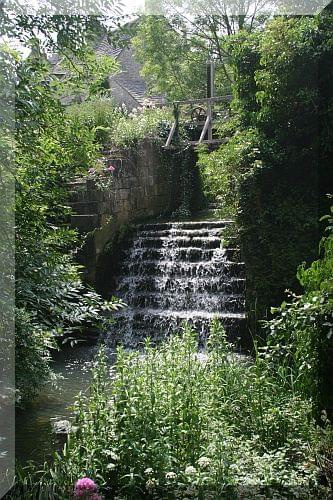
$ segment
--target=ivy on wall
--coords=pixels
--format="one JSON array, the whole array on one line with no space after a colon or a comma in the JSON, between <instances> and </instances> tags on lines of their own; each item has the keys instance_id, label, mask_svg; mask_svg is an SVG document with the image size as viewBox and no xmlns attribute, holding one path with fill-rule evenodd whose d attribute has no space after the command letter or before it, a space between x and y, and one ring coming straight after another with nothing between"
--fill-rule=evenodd
<instances>
[{"instance_id":1,"label":"ivy on wall","mask_svg":"<svg viewBox=\"0 0 333 500\"><path fill-rule=\"evenodd\" d=\"M229 39L229 49L234 70L234 83L231 121L221 131L221 136L229 140L212 154L200 153L199 158L205 191L211 197L217 197L225 211L236 218L240 232L240 242L247 273L247 306L254 334L259 320L269 315L270 307L281 302L286 288L300 289L296 276L297 266L303 261L309 262L315 258L320 234L318 221L321 214L327 211L325 194L330 180L330 165L332 157L333 119L333 97L332 93L333 57L332 16L326 13L312 18L276 18L269 23L264 31L249 34L242 32Z\"/></svg>"}]
</instances>

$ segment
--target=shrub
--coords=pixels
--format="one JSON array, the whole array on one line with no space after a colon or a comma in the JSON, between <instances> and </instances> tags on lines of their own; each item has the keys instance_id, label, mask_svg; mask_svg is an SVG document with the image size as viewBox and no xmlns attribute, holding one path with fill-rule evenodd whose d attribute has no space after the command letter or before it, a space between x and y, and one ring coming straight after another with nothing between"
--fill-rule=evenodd
<instances>
[{"instance_id":1,"label":"shrub","mask_svg":"<svg viewBox=\"0 0 333 500\"><path fill-rule=\"evenodd\" d=\"M212 323L210 340L205 355L197 353L197 336L186 324L181 334L170 337L159 348L151 346L148 339L143 353L126 351L119 347L111 381L103 350L99 354L93 372L93 381L89 395L80 395L74 409L73 429L63 453L56 456L50 472L45 468L39 484L46 488L51 481L58 492L70 492L78 477L92 477L106 497L129 498L261 498L295 496L301 492L303 498L325 498L326 490L320 488L318 477L319 468L315 460L317 442L330 434L329 426L324 430L315 427L311 417L311 405L299 392L281 383L279 376L269 369L265 356L258 355L254 361L242 361L231 352L222 327L216 321Z\"/></svg>"},{"instance_id":2,"label":"shrub","mask_svg":"<svg viewBox=\"0 0 333 500\"><path fill-rule=\"evenodd\" d=\"M333 306L332 299L333 285L332 281L333 269L333 216L333 206L332 208L326 235L322 240L320 246L321 258L315 261L307 268L304 263L298 269L297 276L305 292L299 296L291 293L291 302L285 302L278 308L272 308L276 316L265 325L269 332L268 338L274 371L277 366L279 371L292 390L296 389L315 402L315 410L317 414L325 407L331 409L333 405L330 382L332 380L330 364L330 358L332 351L333 332L332 313ZM297 372L297 377L292 376Z\"/></svg>"},{"instance_id":3,"label":"shrub","mask_svg":"<svg viewBox=\"0 0 333 500\"><path fill-rule=\"evenodd\" d=\"M88 129L94 134L96 142L100 144L106 144L109 140L110 131L115 127L121 117L121 113L119 109L115 107L112 99L105 97L96 97L85 101L80 104L73 104L67 108L66 113L72 123L79 127Z\"/></svg>"},{"instance_id":4,"label":"shrub","mask_svg":"<svg viewBox=\"0 0 333 500\"><path fill-rule=\"evenodd\" d=\"M17 120L16 139L16 168L15 172L16 194L15 198L16 262L16 324L17 330L16 345L17 395L20 402L31 398L51 374L49 363L51 350L63 336L73 336L93 324L100 326L108 322L106 314L116 306L113 302L106 303L98 294L82 285L80 267L74 264L73 251L78 242L78 235L68 224L71 211L68 205L68 183L97 162L98 150L88 129L72 123L66 118L63 107L54 95L52 87L45 83L46 75L43 62L28 59L17 65L18 76L16 116Z\"/></svg>"},{"instance_id":5,"label":"shrub","mask_svg":"<svg viewBox=\"0 0 333 500\"><path fill-rule=\"evenodd\" d=\"M232 217L236 217L239 208L240 186L242 180L247 178L251 173L270 166L276 159L276 151L274 141L264 140L256 128L249 128L246 130L241 130L235 131L233 135L225 145L221 146L215 151L208 154L206 150L199 149L198 163L200 167L203 180L205 193L208 199L217 201L224 216Z\"/></svg>"},{"instance_id":6,"label":"shrub","mask_svg":"<svg viewBox=\"0 0 333 500\"><path fill-rule=\"evenodd\" d=\"M163 128L170 128L170 121L172 118L172 112L165 108L148 108L146 107L134 109L130 112L127 110L126 106L116 107L111 99L103 97L87 100L80 104L73 104L67 110L67 114L72 122L82 127L86 127L95 134L95 140L102 145L107 145L113 147L126 147L135 145L137 142L146 138L158 138L160 131L163 135Z\"/></svg>"},{"instance_id":7,"label":"shrub","mask_svg":"<svg viewBox=\"0 0 333 500\"><path fill-rule=\"evenodd\" d=\"M116 125L112 130L110 136L110 142L116 146L120 147L129 146L133 146L138 142L146 138L151 138L158 139L160 131L163 134L163 129L170 126L170 122L172 118L172 112L167 108L139 108L126 115L122 115Z\"/></svg>"}]
</instances>

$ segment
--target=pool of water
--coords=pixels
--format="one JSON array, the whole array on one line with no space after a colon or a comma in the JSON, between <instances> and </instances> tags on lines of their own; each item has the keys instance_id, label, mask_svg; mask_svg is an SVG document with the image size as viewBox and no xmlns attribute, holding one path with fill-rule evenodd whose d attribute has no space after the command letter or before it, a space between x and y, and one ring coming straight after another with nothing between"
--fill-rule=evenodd
<instances>
[{"instance_id":1,"label":"pool of water","mask_svg":"<svg viewBox=\"0 0 333 500\"><path fill-rule=\"evenodd\" d=\"M77 393L88 388L91 378L90 372L93 359L96 352L96 346L79 345L72 348L68 347L56 354L53 364L53 371L61 377L56 386L49 384L45 386L37 398L25 410L17 410L16 417L16 457L22 464L30 460L41 463L48 459L56 449L60 449L65 437L57 437L52 431L51 419L69 419L71 411L68 407L74 403Z\"/></svg>"}]
</instances>

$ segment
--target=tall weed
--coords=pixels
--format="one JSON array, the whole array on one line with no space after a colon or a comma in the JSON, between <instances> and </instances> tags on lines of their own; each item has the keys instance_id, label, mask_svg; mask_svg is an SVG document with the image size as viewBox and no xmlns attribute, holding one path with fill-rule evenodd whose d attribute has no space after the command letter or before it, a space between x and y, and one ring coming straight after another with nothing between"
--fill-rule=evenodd
<instances>
[{"instance_id":1,"label":"tall weed","mask_svg":"<svg viewBox=\"0 0 333 500\"><path fill-rule=\"evenodd\" d=\"M301 494L303 498L325 498L326 490L321 489L319 482L319 466L315 460L319 442L331 433L329 424L323 429L317 428L312 419L310 402L281 382L279 376L270 370L264 355L258 352L254 360L242 359L230 350L223 328L215 320L211 327L211 333L206 352L198 354L196 333L187 325L177 334L164 341L160 347L153 347L148 340L142 352L129 352L119 347L113 373L109 374L103 350L99 353L93 372L94 376L89 395L81 395L75 405L73 428L64 451L56 456L49 472L45 469L42 484L56 484L59 491L70 494L77 479L84 476L93 477L106 498L130 499L149 498L279 498L296 497Z\"/></svg>"}]
</instances>

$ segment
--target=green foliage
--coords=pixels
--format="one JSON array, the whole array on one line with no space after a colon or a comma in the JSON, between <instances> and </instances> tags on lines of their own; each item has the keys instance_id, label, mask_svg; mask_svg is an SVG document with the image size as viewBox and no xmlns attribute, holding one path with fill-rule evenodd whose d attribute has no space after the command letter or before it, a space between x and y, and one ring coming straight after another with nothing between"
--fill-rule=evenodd
<instances>
[{"instance_id":1,"label":"green foliage","mask_svg":"<svg viewBox=\"0 0 333 500\"><path fill-rule=\"evenodd\" d=\"M63 59L60 67L64 70L65 74L60 81L56 81L56 76L53 81L57 88L57 92L60 97L70 96L73 100L82 99L96 95L107 93L106 84L108 78L119 71L119 65L116 60L108 56L97 54L89 47L81 54L79 60Z\"/></svg>"},{"instance_id":2,"label":"green foliage","mask_svg":"<svg viewBox=\"0 0 333 500\"><path fill-rule=\"evenodd\" d=\"M324 198L330 178L329 172L332 156L332 88L329 83L333 76L332 53L332 33L329 27L331 18L327 13L317 17L277 18L269 22L264 31L253 33L242 31L233 37L229 37L227 44L230 52L234 75L232 111L232 118L228 127L223 127L219 135L228 141L212 154L200 154L204 186L210 198L219 200L223 213L235 215L240 234L241 250L246 265L247 279L247 305L254 335L256 331L256 319L267 316L272 305L281 303L285 289L291 287L297 292L301 290L295 279L297 267L301 261L311 262L315 257L315 251L319 236L318 218Z\"/></svg>"},{"instance_id":3,"label":"green foliage","mask_svg":"<svg viewBox=\"0 0 333 500\"><path fill-rule=\"evenodd\" d=\"M169 199L169 205L166 211L168 216L178 219L189 218L194 211L194 213L203 208L205 202L202 187L200 175L196 164L197 158L195 151L189 146L184 131L180 130L180 137L177 138L173 148L162 150L161 159L164 169L166 169L168 177Z\"/></svg>"},{"instance_id":4,"label":"green foliage","mask_svg":"<svg viewBox=\"0 0 333 500\"><path fill-rule=\"evenodd\" d=\"M140 141L146 138L153 138L158 140L159 134L164 132L164 128L169 128L172 117L171 112L166 108L143 108L135 109L129 112L124 105L121 107L115 107L111 99L103 97L98 97L88 100L80 104L73 104L67 109L67 113L71 121L81 127L87 127L91 133L95 134L95 140L99 143L113 147L130 147L135 145Z\"/></svg>"},{"instance_id":5,"label":"green foliage","mask_svg":"<svg viewBox=\"0 0 333 500\"><path fill-rule=\"evenodd\" d=\"M194 50L190 41L186 36L179 33L165 17L147 16L142 19L137 33L133 40L133 44L137 57L143 65L142 75L147 82L151 92L156 93L166 94L170 100L188 99L190 97L205 97L206 66L207 52L203 50Z\"/></svg>"},{"instance_id":6,"label":"green foliage","mask_svg":"<svg viewBox=\"0 0 333 500\"><path fill-rule=\"evenodd\" d=\"M270 364L264 355L257 355L256 360L241 360L231 352L223 328L214 320L206 354L197 353L197 336L186 324L181 334L172 336L158 348L151 346L148 339L143 353L119 350L111 379L105 361L105 354L101 350L93 372L93 382L88 395L80 395L74 408L73 428L63 452L55 457L51 470L46 465L42 474L31 479L32 491L37 492L52 484L61 499L61 494L69 495L77 478L87 475L95 480L106 497L127 499L152 498L240 498L243 494L247 498L284 498L297 496L301 492L303 498L327 498L328 492L319 485L319 465L315 458L322 443L328 443L332 431L327 422L324 430L316 426L311 417L311 406L295 388L281 382L281 375L270 370ZM19 481L16 489L22 488L23 481Z\"/></svg>"},{"instance_id":7,"label":"green foliage","mask_svg":"<svg viewBox=\"0 0 333 500\"><path fill-rule=\"evenodd\" d=\"M70 15L74 6L70 4L66 5L69 11L60 15L52 1L47 1L42 5L35 5L27 12L25 2L8 2L0 11L0 35L6 39L19 41L21 45L27 48L34 48L35 53L43 54L45 51L50 52L60 51L66 57L79 57L86 51L88 42L106 34L111 41L120 38L123 32L120 26L123 16L121 16L121 5L116 1L112 1L106 6L96 0L92 0L86 15L82 14Z\"/></svg>"},{"instance_id":8,"label":"green foliage","mask_svg":"<svg viewBox=\"0 0 333 500\"><path fill-rule=\"evenodd\" d=\"M206 196L213 201L217 201L226 215L230 217L236 216L239 205L239 188L241 181L247 177L252 172L257 171L270 165L274 156L274 144L269 142L268 140L264 141L256 129L250 128L244 131L235 131L226 144L215 151L207 154L207 150L199 150L198 164L201 168L205 191Z\"/></svg>"},{"instance_id":9,"label":"green foliage","mask_svg":"<svg viewBox=\"0 0 333 500\"><path fill-rule=\"evenodd\" d=\"M45 81L46 68L42 60L28 59L17 67L19 81L17 87L17 109L16 156L17 166L15 174L16 188L16 283L17 328L16 345L17 392L18 400L24 402L33 396L51 373L49 366L50 349L57 347L56 338L74 337L91 325L104 326L108 321L106 313L115 308L117 304L104 302L100 296L84 287L81 281L80 268L74 262L72 253L77 243L77 233L68 226L71 211L67 204L67 183L79 173L94 165L98 159L97 146L94 142L94 135L88 128L68 120L60 103L54 96L53 90Z\"/></svg>"},{"instance_id":10,"label":"green foliage","mask_svg":"<svg viewBox=\"0 0 333 500\"><path fill-rule=\"evenodd\" d=\"M82 129L88 129L94 136L96 142L103 145L109 142L110 131L115 127L119 120L121 115L120 111L114 105L110 98L97 96L97 97L88 99L79 104L72 104L66 109L66 113L72 123Z\"/></svg>"},{"instance_id":11,"label":"green foliage","mask_svg":"<svg viewBox=\"0 0 333 500\"><path fill-rule=\"evenodd\" d=\"M139 108L126 115L123 114L116 125L112 130L110 134L110 142L116 146L120 147L129 146L135 146L140 141L146 138L152 138L158 140L160 132L163 134L166 127L170 127L170 123L172 119L171 111L167 108Z\"/></svg>"},{"instance_id":12,"label":"green foliage","mask_svg":"<svg viewBox=\"0 0 333 500\"><path fill-rule=\"evenodd\" d=\"M328 235L322 239L320 247L322 255L320 259L315 261L308 268L304 264L298 268L297 276L304 289L304 293L300 296L293 295L291 303L284 302L279 308L274 308L275 317L266 326L269 330L268 343L271 347L273 366L278 366L279 373L283 374L292 388L304 393L304 395L313 399L317 411L324 407L331 407L332 401L330 381L330 358L332 351L333 329L332 314L333 306L332 295L333 279L333 238L332 225L333 219L331 214L329 218ZM293 373L297 373L297 377L293 377ZM333 214L333 206L330 213Z\"/></svg>"},{"instance_id":13,"label":"green foliage","mask_svg":"<svg viewBox=\"0 0 333 500\"><path fill-rule=\"evenodd\" d=\"M265 1L255 5L250 0L240 7L239 2L216 2L212 13L203 5L197 5L192 3L182 4L177 1L158 2L158 6L152 5L152 12L159 15L142 16L133 43L137 55L143 66L142 75L146 80L151 91L164 94L171 100L180 100L194 98L206 97L206 66L208 61L212 60L215 64L215 95L229 94L233 78L233 72L229 62L230 54L228 39L238 32L245 34L251 32L264 24L267 18L265 14L266 6ZM244 10L244 14L236 15L232 12L233 8Z\"/></svg>"}]
</instances>

